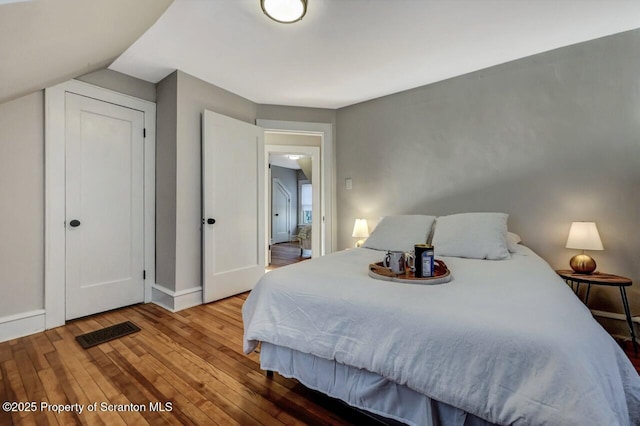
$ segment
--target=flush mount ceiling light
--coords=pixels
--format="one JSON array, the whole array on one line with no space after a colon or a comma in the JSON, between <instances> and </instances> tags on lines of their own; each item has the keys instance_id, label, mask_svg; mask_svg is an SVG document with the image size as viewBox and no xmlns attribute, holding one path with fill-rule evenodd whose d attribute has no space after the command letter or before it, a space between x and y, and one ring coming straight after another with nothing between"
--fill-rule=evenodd
<instances>
[{"instance_id":1,"label":"flush mount ceiling light","mask_svg":"<svg viewBox=\"0 0 640 426\"><path fill-rule=\"evenodd\" d=\"M285 155L291 160L297 160L302 158L302 155L299 155L291 154L289 155Z\"/></svg>"},{"instance_id":2,"label":"flush mount ceiling light","mask_svg":"<svg viewBox=\"0 0 640 426\"><path fill-rule=\"evenodd\" d=\"M307 0L260 0L261 8L266 15L273 20L280 23L293 23L299 21L305 16L307 9Z\"/></svg>"}]
</instances>

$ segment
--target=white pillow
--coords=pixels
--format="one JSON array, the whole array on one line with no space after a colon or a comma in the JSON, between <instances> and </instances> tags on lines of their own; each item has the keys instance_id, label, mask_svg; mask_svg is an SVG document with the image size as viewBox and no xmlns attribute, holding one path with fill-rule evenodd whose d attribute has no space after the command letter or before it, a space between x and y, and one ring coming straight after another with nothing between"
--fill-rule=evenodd
<instances>
[{"instance_id":1,"label":"white pillow","mask_svg":"<svg viewBox=\"0 0 640 426\"><path fill-rule=\"evenodd\" d=\"M408 251L412 250L415 244L425 244L430 233L436 217L424 215L402 215L400 216L389 216L383 217L372 232L368 239L364 242L363 247L379 250Z\"/></svg>"},{"instance_id":2,"label":"white pillow","mask_svg":"<svg viewBox=\"0 0 640 426\"><path fill-rule=\"evenodd\" d=\"M436 255L481 259L498 260L506 259L510 257L507 244L507 223L508 215L503 213L464 213L438 217L437 219L432 243L434 247Z\"/></svg>"},{"instance_id":3,"label":"white pillow","mask_svg":"<svg viewBox=\"0 0 640 426\"><path fill-rule=\"evenodd\" d=\"M515 253L517 250L517 245L522 241L520 236L517 234L512 232L508 232L507 235L507 243L508 251L511 253Z\"/></svg>"}]
</instances>

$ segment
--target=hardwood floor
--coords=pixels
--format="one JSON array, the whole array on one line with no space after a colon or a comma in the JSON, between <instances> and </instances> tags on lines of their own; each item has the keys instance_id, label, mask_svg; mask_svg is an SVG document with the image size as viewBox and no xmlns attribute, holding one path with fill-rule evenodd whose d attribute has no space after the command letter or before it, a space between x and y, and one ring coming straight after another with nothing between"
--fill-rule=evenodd
<instances>
[{"instance_id":1,"label":"hardwood floor","mask_svg":"<svg viewBox=\"0 0 640 426\"><path fill-rule=\"evenodd\" d=\"M300 256L300 248L298 242L291 242L287 243L272 244L271 248L271 263L267 268L267 270L272 270L284 266L300 262L309 259L309 257L304 257Z\"/></svg>"},{"instance_id":2,"label":"hardwood floor","mask_svg":"<svg viewBox=\"0 0 640 426\"><path fill-rule=\"evenodd\" d=\"M631 361L633 365L640 376L640 349L637 353L633 351L633 346L631 341L626 341L619 343Z\"/></svg>"},{"instance_id":3,"label":"hardwood floor","mask_svg":"<svg viewBox=\"0 0 640 426\"><path fill-rule=\"evenodd\" d=\"M270 380L259 367L258 354L242 354L242 335L241 306L246 298L245 294L173 314L153 304L139 305L69 322L66 326L0 344L0 400L24 403L32 401L37 405L32 412L0 412L0 425L24 424L157 425L165 424L204 425L284 425L307 424L325 425L372 424L364 416L277 374ZM140 332L85 350L75 341L75 336L130 319L141 328ZM56 412L40 407L42 403L67 405L80 404L84 411ZM165 411L152 411L150 404L159 403ZM146 411L116 411L121 409L141 407ZM97 410L89 411L87 407L97 402Z\"/></svg>"},{"instance_id":4,"label":"hardwood floor","mask_svg":"<svg viewBox=\"0 0 640 426\"><path fill-rule=\"evenodd\" d=\"M323 425L376 424L372 419L276 374L269 380L259 368L258 354L243 355L242 350L242 332L241 308L247 293L173 314L153 304L138 305L69 322L66 326L0 344L0 400L19 403L36 402L36 409L31 411L0 411L0 425L88 424L93 425L165 425L169 424L202 425ZM140 332L85 350L75 341L75 336L127 320L142 328ZM65 405L76 410L59 412L41 407L41 403ZM625 350L640 371L640 360L629 344ZM85 409L79 413L75 404L81 405ZM93 403L97 403L95 411L88 410Z\"/></svg>"}]
</instances>

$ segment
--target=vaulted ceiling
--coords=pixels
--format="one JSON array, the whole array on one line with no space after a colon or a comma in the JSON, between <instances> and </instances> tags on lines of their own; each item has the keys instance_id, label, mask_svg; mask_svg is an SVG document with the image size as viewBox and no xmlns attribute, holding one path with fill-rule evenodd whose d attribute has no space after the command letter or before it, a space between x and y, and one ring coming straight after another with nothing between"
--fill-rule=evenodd
<instances>
[{"instance_id":1,"label":"vaulted ceiling","mask_svg":"<svg viewBox=\"0 0 640 426\"><path fill-rule=\"evenodd\" d=\"M258 103L335 108L423 85L553 49L640 27L640 2L636 0L308 0L309 8L303 20L294 24L283 25L270 20L262 13L259 0L175 0L164 15L151 28L111 65L112 69L156 83L176 68Z\"/></svg>"},{"instance_id":2,"label":"vaulted ceiling","mask_svg":"<svg viewBox=\"0 0 640 426\"><path fill-rule=\"evenodd\" d=\"M309 0L309 11L302 21L287 26L273 22L262 13L258 0L175 0L172 5L170 0L0 0L0 102L106 67L155 83L174 70L179 69L258 103L336 108L423 85L549 50L640 27L640 4L635 0Z\"/></svg>"},{"instance_id":3,"label":"vaulted ceiling","mask_svg":"<svg viewBox=\"0 0 640 426\"><path fill-rule=\"evenodd\" d=\"M108 66L152 25L170 4L172 0L36 0L30 1L0 0L0 103L104 67Z\"/></svg>"}]
</instances>

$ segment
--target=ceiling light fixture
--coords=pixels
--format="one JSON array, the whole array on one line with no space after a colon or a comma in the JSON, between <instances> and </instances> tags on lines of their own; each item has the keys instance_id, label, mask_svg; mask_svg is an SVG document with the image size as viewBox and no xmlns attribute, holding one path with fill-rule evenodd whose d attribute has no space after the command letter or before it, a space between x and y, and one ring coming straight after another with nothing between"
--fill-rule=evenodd
<instances>
[{"instance_id":1,"label":"ceiling light fixture","mask_svg":"<svg viewBox=\"0 0 640 426\"><path fill-rule=\"evenodd\" d=\"M280 23L293 23L299 21L305 16L307 9L307 0L260 0L261 8L266 15L273 20Z\"/></svg>"},{"instance_id":2,"label":"ceiling light fixture","mask_svg":"<svg viewBox=\"0 0 640 426\"><path fill-rule=\"evenodd\" d=\"M298 160L302 158L302 155L299 155L291 154L286 156L291 160Z\"/></svg>"}]
</instances>

